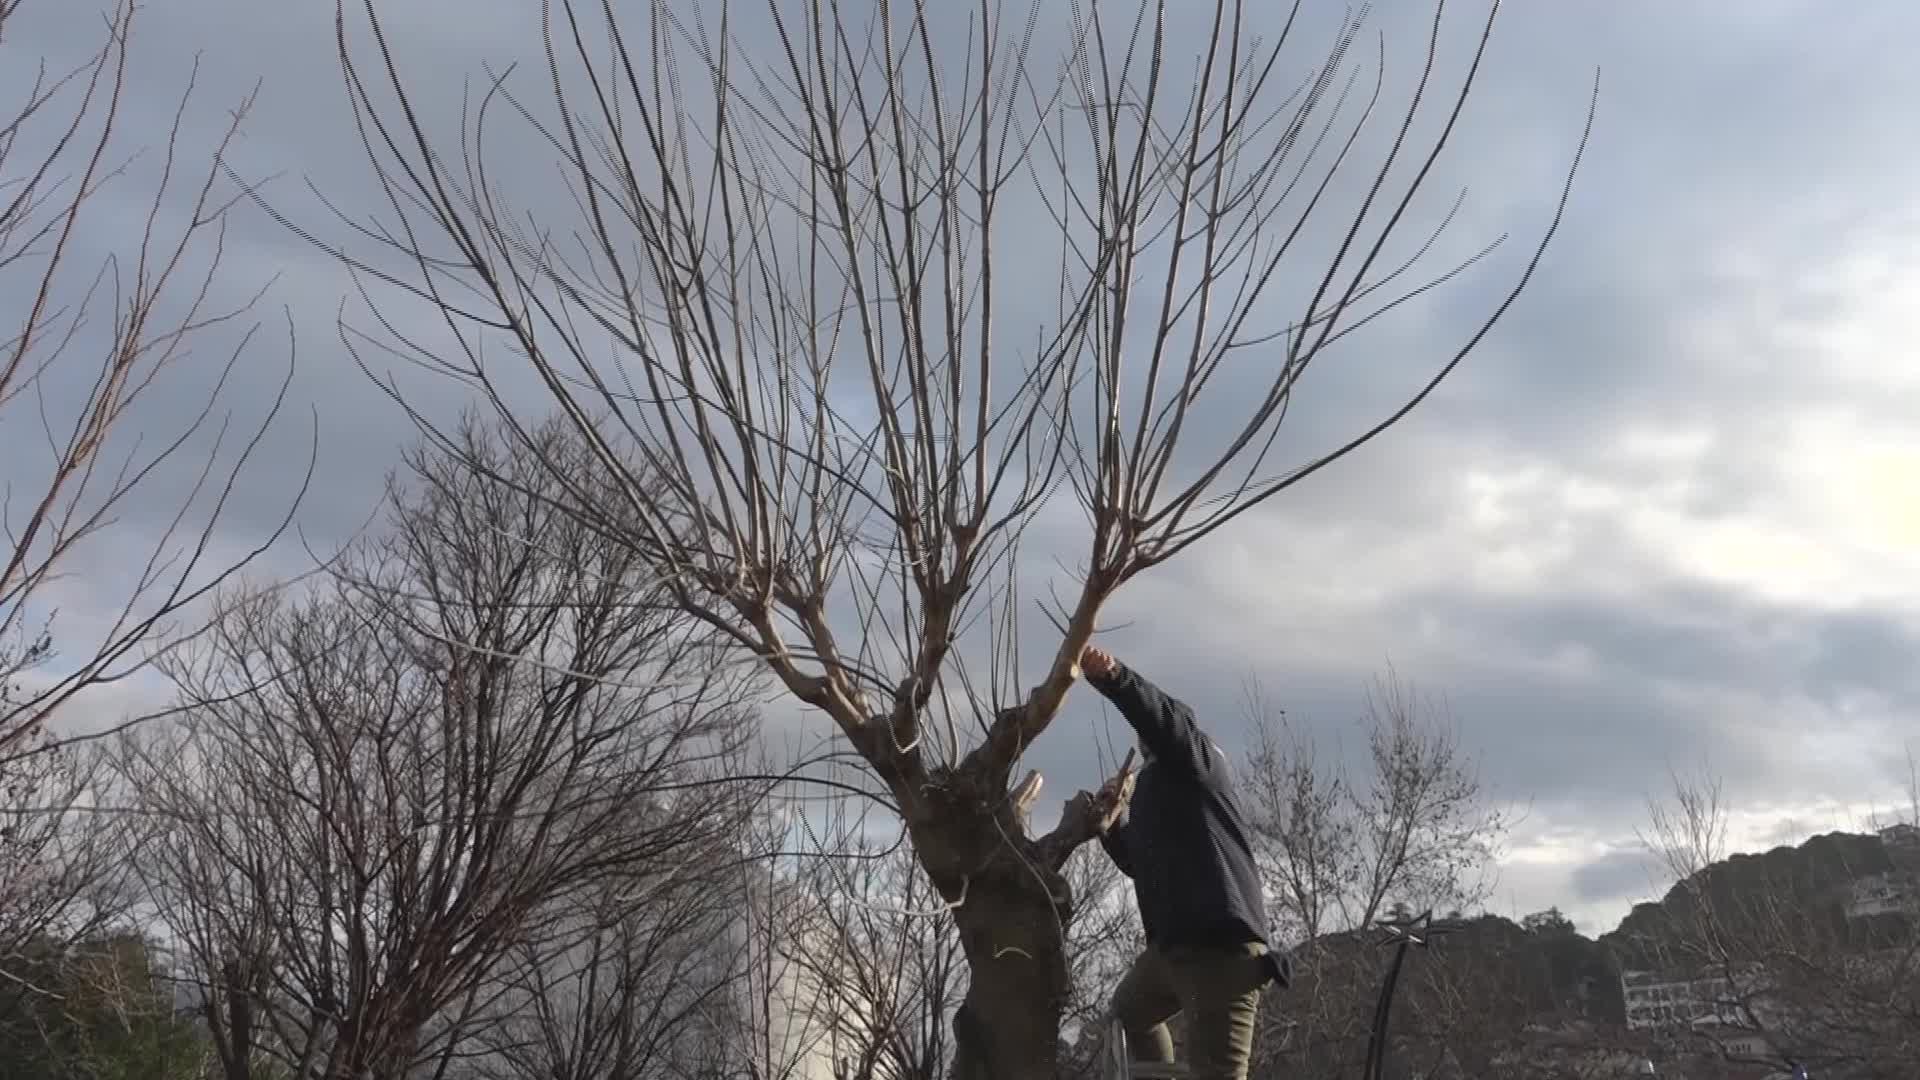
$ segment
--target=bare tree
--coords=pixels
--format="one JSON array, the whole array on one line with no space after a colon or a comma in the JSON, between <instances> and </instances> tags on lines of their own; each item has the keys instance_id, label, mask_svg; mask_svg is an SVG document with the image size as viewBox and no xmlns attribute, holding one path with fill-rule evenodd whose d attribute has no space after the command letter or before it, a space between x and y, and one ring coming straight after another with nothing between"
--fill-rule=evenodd
<instances>
[{"instance_id":1,"label":"bare tree","mask_svg":"<svg viewBox=\"0 0 1920 1080\"><path fill-rule=\"evenodd\" d=\"M1330 750L1302 731L1254 685L1248 696L1253 745L1246 782L1263 863L1284 915L1300 938L1309 942L1324 934L1370 927L1396 901L1415 909L1470 910L1487 899L1488 872L1510 824L1505 813L1490 804L1471 756L1459 744L1458 734L1440 703L1421 699L1411 684L1390 673L1370 686L1359 725L1365 741L1367 769L1356 777L1341 759L1341 747Z\"/></svg>"},{"instance_id":2,"label":"bare tree","mask_svg":"<svg viewBox=\"0 0 1920 1080\"><path fill-rule=\"evenodd\" d=\"M800 969L805 992L819 995L830 1011L827 1051L833 1059L836 1080L937 1080L945 1075L951 1060L949 1020L965 992L965 961L950 909L918 867L903 836L844 844L843 856L808 859L798 883L810 899L787 944Z\"/></svg>"},{"instance_id":3,"label":"bare tree","mask_svg":"<svg viewBox=\"0 0 1920 1080\"><path fill-rule=\"evenodd\" d=\"M1266 1016L1265 1056L1289 1069L1316 1071L1357 1065L1363 1055L1385 958L1372 944L1371 927L1390 910L1470 911L1485 901L1491 867L1509 825L1506 814L1490 804L1474 765L1439 703L1421 699L1411 684L1390 673L1370 686L1361 720L1366 768L1356 776L1343 759L1342 746L1324 747L1302 730L1254 682L1246 695L1253 746L1242 785L1254 826L1256 853L1278 907L1275 914L1295 936L1296 988ZM1414 1012L1439 1027L1467 1020L1459 1005L1470 1002L1496 1008L1510 1020L1507 995L1488 984L1469 992L1452 987L1450 975L1422 965L1414 982L1424 1003Z\"/></svg>"},{"instance_id":4,"label":"bare tree","mask_svg":"<svg viewBox=\"0 0 1920 1080\"><path fill-rule=\"evenodd\" d=\"M1475 28L1466 69L1441 87L1439 5L1411 93L1371 145L1385 75L1349 67L1357 23L1295 68L1299 11L1225 0L1175 19L1158 0L1074 4L1070 26L1039 25L1052 6L878 4L854 10L822 0L631 5L547 0L539 89L494 77L441 129L369 0L341 3L339 48L347 85L387 207L363 219L343 214L343 243L317 239L361 273L378 331L343 330L370 373L382 352L444 374L517 419L528 375L617 479L614 503L551 462L542 496L637 553L688 611L765 664L792 697L829 715L902 815L921 865L953 910L972 978L958 1045L963 1076L1051 1077L1068 983L1066 859L1092 832L1083 814L1032 837L1009 796L1020 758L1060 709L1103 607L1124 585L1376 437L1421 403L1488 333L1533 276L1568 191L1482 322L1443 346L1404 401L1304 457L1280 461L1275 442L1304 374L1406 301L1478 262L1490 247L1415 277L1441 231L1403 238L1479 73L1498 5ZM1040 586L1021 538L1068 496L1085 521L1072 584L1042 604L1054 627L1038 648L1015 637ZM443 319L433 342L398 332L415 300ZM539 192L563 185L571 206L514 187L537 154ZM385 383L431 433L425 398Z\"/></svg>"},{"instance_id":5,"label":"bare tree","mask_svg":"<svg viewBox=\"0 0 1920 1080\"><path fill-rule=\"evenodd\" d=\"M1865 878L1907 881L1910 906L1920 879L1920 851L1905 848L1897 825L1875 837L1835 834L1757 856L1728 854L1729 806L1720 781L1704 771L1694 776L1675 775L1670 799L1652 805L1647 845L1662 856L1679 881L1660 904L1636 910L1619 936L1629 965L1654 970L1663 981L1686 985L1677 1040L1671 1050L1737 1065L1807 1066L1816 1076L1870 1080L1913 1075L1920 1062L1920 909L1866 911L1851 903L1854 886Z\"/></svg>"},{"instance_id":6,"label":"bare tree","mask_svg":"<svg viewBox=\"0 0 1920 1080\"><path fill-rule=\"evenodd\" d=\"M7 449L0 574L0 703L0 776L18 758L53 746L46 726L63 704L89 687L126 679L185 637L196 603L263 552L286 527L299 496L288 499L287 516L236 558L214 540L223 512L284 400L287 382L255 428L235 427L220 398L243 357L258 357L245 321L258 295L224 307L221 269L230 200L216 192L217 159L234 137L251 101L241 103L219 143L203 156L185 143L184 122L193 97L191 80L157 152L126 145L129 45L137 4L118 0L107 15L102 45L90 60L70 70L51 70L19 40L24 0L0 0L0 67L14 77L35 72L22 102L0 108L0 366L0 441ZM114 558L130 582L96 627L53 633L54 585L109 534L135 545ZM160 416L151 403L176 389L192 393L204 350L225 350L212 366L205 399L182 414Z\"/></svg>"},{"instance_id":7,"label":"bare tree","mask_svg":"<svg viewBox=\"0 0 1920 1080\"><path fill-rule=\"evenodd\" d=\"M470 1055L477 1062L463 1074L506 1080L651 1080L656 1077L699 1075L703 1067L726 1058L705 1021L725 1009L739 984L738 951L732 940L741 927L745 902L738 866L751 853L727 843L642 874L611 875L584 894L566 896L548 934L522 941L500 977L507 988L476 1030Z\"/></svg>"},{"instance_id":8,"label":"bare tree","mask_svg":"<svg viewBox=\"0 0 1920 1080\"><path fill-rule=\"evenodd\" d=\"M1073 991L1063 1010L1063 1027L1077 1030L1078 1035L1062 1068L1062 1075L1085 1075L1104 1060L1100 1055L1111 1022L1110 1003L1113 990L1146 946L1130 879L1121 874L1104 852L1083 849L1066 865L1065 874L1076 905L1075 916L1068 928L1067 956Z\"/></svg>"},{"instance_id":9,"label":"bare tree","mask_svg":"<svg viewBox=\"0 0 1920 1080\"><path fill-rule=\"evenodd\" d=\"M739 867L740 920L738 933L729 936L734 991L720 1007L709 1011L705 1058L720 1067L688 1075L704 1080L739 1077L757 1080L819 1080L830 1075L834 1064L833 1038L840 1025L832 998L809 985L807 966L795 945L807 943L803 933L815 924L816 894L801 884L806 866L815 859L836 857L843 835L823 844L818 834L796 839L805 813L822 807L818 798L806 798L765 820L752 850L761 857L742 861ZM838 817L838 800L828 797L829 819Z\"/></svg>"},{"instance_id":10,"label":"bare tree","mask_svg":"<svg viewBox=\"0 0 1920 1080\"><path fill-rule=\"evenodd\" d=\"M410 487L396 493L390 535L361 543L334 564L331 586L302 598L278 590L236 600L199 649L172 662L187 707L180 731L133 745L126 762L132 787L169 828L143 859L158 910L207 983L208 1016L227 1077L242 1080L263 1059L299 1079L389 1078L448 1061L501 992L501 965L528 941L555 941L604 888L646 880L725 841L736 820L713 791L737 774L744 719L740 667L717 663L705 629L662 603L628 548L610 543L510 486L467 470L470 459L524 480L530 465L486 430L468 426L460 459L418 450L409 460ZM550 459L566 453L561 432L549 428L539 444Z\"/></svg>"},{"instance_id":11,"label":"bare tree","mask_svg":"<svg viewBox=\"0 0 1920 1080\"><path fill-rule=\"evenodd\" d=\"M100 754L83 747L67 747L21 761L0 780L0 1015L26 1015L22 1003L26 995L52 992L26 973L46 954L59 954L78 942L95 940L125 927L131 892L125 871L133 837L132 821L92 812L100 796Z\"/></svg>"}]
</instances>

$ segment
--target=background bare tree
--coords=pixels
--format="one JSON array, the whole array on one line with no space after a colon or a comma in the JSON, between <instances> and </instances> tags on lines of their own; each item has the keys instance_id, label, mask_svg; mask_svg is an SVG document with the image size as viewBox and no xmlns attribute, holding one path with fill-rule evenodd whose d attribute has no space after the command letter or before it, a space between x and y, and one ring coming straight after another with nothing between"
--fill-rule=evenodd
<instances>
[{"instance_id":1,"label":"background bare tree","mask_svg":"<svg viewBox=\"0 0 1920 1080\"><path fill-rule=\"evenodd\" d=\"M810 901L799 910L806 916L793 927L787 945L799 966L802 985L832 1005L826 1047L833 1059L836 1080L934 1080L945 1076L951 1059L950 1018L965 991L965 962L950 910L917 867L903 837L854 839L865 830L855 830L849 839L833 841L842 851L805 861L798 882Z\"/></svg>"},{"instance_id":2,"label":"background bare tree","mask_svg":"<svg viewBox=\"0 0 1920 1080\"><path fill-rule=\"evenodd\" d=\"M614 875L584 893L565 896L547 934L522 941L499 977L506 987L476 1031L467 1055L472 1067L452 1074L509 1080L620 1080L733 1075L723 1069L741 1058L709 1021L727 1014L742 986L741 950L735 945L746 915L741 862L756 855L743 844L733 843L693 852L649 872ZM748 793L732 789L722 794L738 798ZM746 817L736 809L729 814L736 823Z\"/></svg>"},{"instance_id":3,"label":"background bare tree","mask_svg":"<svg viewBox=\"0 0 1920 1080\"><path fill-rule=\"evenodd\" d=\"M1637 909L1620 934L1628 966L1657 971L1665 978L1698 980L1694 996L1722 1021L1699 1026L1669 1050L1737 1064L1786 1067L1803 1063L1817 1076L1865 1080L1914 1075L1920 1059L1920 911L1850 911L1854 885L1864 879L1899 878L1911 889L1920 879L1920 833L1904 832L1895 821L1878 836L1828 835L1762 855L1728 855L1729 805L1720 781L1705 772L1674 776L1671 796L1652 805L1647 843L1679 882L1660 905ZM1747 1032L1765 1040L1757 1050L1748 1047Z\"/></svg>"},{"instance_id":4,"label":"background bare tree","mask_svg":"<svg viewBox=\"0 0 1920 1080\"><path fill-rule=\"evenodd\" d=\"M828 821L840 817L838 799L813 792L762 820L750 850L760 857L740 862L736 895L741 897L739 928L728 940L734 989L722 1006L709 1011L706 1059L717 1067L695 1074L703 1080L742 1077L764 1080L814 1080L832 1075L833 1037L839 1024L835 1001L810 991L807 966L795 947L799 932L815 923L816 894L801 884L809 861L841 854L800 824L801 815L825 813ZM845 837L831 833L836 845Z\"/></svg>"},{"instance_id":5,"label":"background bare tree","mask_svg":"<svg viewBox=\"0 0 1920 1080\"><path fill-rule=\"evenodd\" d=\"M1492 866L1510 823L1483 789L1473 762L1440 702L1422 698L1410 683L1390 673L1370 685L1356 733L1365 753L1361 770L1348 766L1345 745L1324 745L1286 715L1255 681L1247 694L1252 747L1242 785L1254 826L1257 855L1277 907L1274 916L1293 939L1297 986L1266 1017L1263 1054L1279 1071L1359 1067L1387 957L1369 930L1391 910L1456 914L1475 910L1486 900ZM1505 1000L1489 985L1461 991L1422 962L1408 981L1410 993L1418 982L1429 1017L1443 1014L1442 1004Z\"/></svg>"},{"instance_id":6,"label":"background bare tree","mask_svg":"<svg viewBox=\"0 0 1920 1080\"><path fill-rule=\"evenodd\" d=\"M135 834L128 819L93 812L101 796L99 752L83 747L67 747L18 762L0 780L0 1016L28 1016L27 996L53 992L30 973L79 943L97 940L128 928L131 891L126 867Z\"/></svg>"},{"instance_id":7,"label":"background bare tree","mask_svg":"<svg viewBox=\"0 0 1920 1080\"><path fill-rule=\"evenodd\" d=\"M251 430L236 427L219 400L242 358L261 355L245 325L253 300L223 307L221 266L231 197L216 192L217 160L235 135L250 103L241 103L219 143L200 152L186 142L184 121L193 98L191 80L170 128L139 135L160 145L130 145L122 117L136 4L127 0L110 8L98 53L72 70L55 70L26 50L13 32L27 0L0 0L0 71L25 87L23 100L0 106L0 444L7 448L0 580L0 777L22 756L52 746L46 726L61 706L89 687L122 680L150 663L194 626L194 605L268 547L287 525L286 518L235 559L213 544L214 530L283 399ZM118 611L102 612L96 626L71 626L55 635L50 587L109 532L133 545L113 561L129 578ZM146 404L176 391L196 393L197 350L218 352L202 400L183 415L162 415ZM136 192L132 231L115 199Z\"/></svg>"},{"instance_id":8,"label":"background bare tree","mask_svg":"<svg viewBox=\"0 0 1920 1080\"><path fill-rule=\"evenodd\" d=\"M1343 758L1344 745L1326 746L1289 718L1256 682L1249 690L1247 709L1252 743L1245 783L1263 864L1290 930L1309 943L1324 934L1370 927L1396 901L1414 910L1469 911L1486 901L1491 869L1510 824L1506 813L1492 804L1442 702L1422 698L1412 684L1391 673L1370 685L1356 729L1365 751L1365 769L1356 775Z\"/></svg>"},{"instance_id":9,"label":"background bare tree","mask_svg":"<svg viewBox=\"0 0 1920 1080\"><path fill-rule=\"evenodd\" d=\"M237 599L197 649L170 662L185 701L181 729L128 744L127 782L169 827L141 859L158 913L205 983L209 1021L227 1077L239 1080L267 1060L273 1075L348 1080L397 1077L460 1052L459 1040L503 991L500 966L528 941L558 941L609 887L644 884L728 840L739 819L713 788L733 781L745 721L740 666L717 663L705 629L663 604L631 552L463 463L484 460L492 473L525 479L533 465L486 428L467 426L459 460L421 449L410 456L408 486L395 492L390 533L358 544L333 564L331 584L304 597L277 590ZM549 428L536 443L550 461L568 453L562 431Z\"/></svg>"},{"instance_id":10,"label":"background bare tree","mask_svg":"<svg viewBox=\"0 0 1920 1080\"><path fill-rule=\"evenodd\" d=\"M1039 27L1054 5L840 5L817 0L630 6L558 0L542 3L544 70L535 84L492 77L444 127L390 48L374 0L341 1L339 52L367 152L388 201L381 213L341 217L343 245L316 238L361 273L378 330L345 329L368 371L395 355L471 387L506 417L556 406L615 478L615 499L551 460L538 487L557 507L636 553L689 612L763 663L794 698L829 715L902 815L923 869L953 909L972 980L957 1043L963 1076L1052 1077L1069 981L1065 932L1073 911L1060 868L1092 829L1080 814L1034 838L1008 797L1019 759L1060 709L1102 608L1123 585L1374 438L1420 404L1482 339L1532 279L1567 192L1479 326L1442 346L1404 401L1330 444L1282 462L1275 441L1307 369L1351 347L1355 333L1490 253L1490 245L1415 276L1451 215L1430 235L1403 236L1476 80L1498 6L1474 27L1465 70L1441 86L1441 6L1404 105L1370 144L1385 76L1348 67L1356 24L1297 60L1296 15L1231 0L1174 19L1158 1L1092 0ZM1054 625L1039 648L1016 639L1036 584L1020 540L1065 491L1085 520L1072 584L1044 605ZM434 341L397 333L415 300L443 318ZM382 380L433 434L428 396Z\"/></svg>"}]
</instances>

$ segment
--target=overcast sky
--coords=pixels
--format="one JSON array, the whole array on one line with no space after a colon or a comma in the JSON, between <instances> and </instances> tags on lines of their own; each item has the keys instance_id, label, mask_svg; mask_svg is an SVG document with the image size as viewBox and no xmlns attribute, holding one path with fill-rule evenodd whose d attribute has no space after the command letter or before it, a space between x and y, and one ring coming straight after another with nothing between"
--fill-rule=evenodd
<instances>
[{"instance_id":1,"label":"overcast sky","mask_svg":"<svg viewBox=\"0 0 1920 1080\"><path fill-rule=\"evenodd\" d=\"M1559 903L1591 932L1655 889L1633 834L1670 767L1714 766L1743 810L1740 838L1759 845L1845 825L1898 799L1920 697L1920 365L1909 353L1920 305L1920 150L1904 133L1917 82L1908 46L1920 33L1920 8L1906 2L1564 0L1510 6L1445 182L1471 186L1466 228L1537 234L1578 132L1593 68L1604 71L1599 121L1563 232L1522 303L1426 408L1358 456L1296 489L1122 596L1112 648L1201 711L1227 746L1239 745L1239 685L1248 676L1326 740L1349 739L1366 681L1388 665L1446 703L1491 792L1528 810L1503 869L1497 908L1519 913ZM262 91L233 162L297 203L306 177L332 193L369 193L333 58L330 4L169 0L146 7L138 39L133 124L159 131L197 53L202 67L194 134L202 140L257 79ZM270 298L300 330L297 405L225 526L236 545L275 519L317 417L321 471L299 521L323 547L374 512L382 474L412 430L342 355L330 326L348 285L327 257L257 214L245 215L230 242L231 290L279 278ZM525 3L385 0L395 51L415 82L454 91L484 64L531 58ZM1340 424L1429 360L1484 312L1501 278L1435 300L1377 346L1392 357L1317 385L1308 423ZM77 60L99 25L90 0L41 0L26 7L4 55ZM1090 731L1115 722L1082 694L1037 750L1054 792L1092 782ZM277 339L264 342L230 403L256 415L286 356ZM1404 57L1422 34L1425 4L1380 3L1373 24ZM62 618L84 622L100 591L97 577L60 595ZM275 566L298 567L296 545Z\"/></svg>"}]
</instances>

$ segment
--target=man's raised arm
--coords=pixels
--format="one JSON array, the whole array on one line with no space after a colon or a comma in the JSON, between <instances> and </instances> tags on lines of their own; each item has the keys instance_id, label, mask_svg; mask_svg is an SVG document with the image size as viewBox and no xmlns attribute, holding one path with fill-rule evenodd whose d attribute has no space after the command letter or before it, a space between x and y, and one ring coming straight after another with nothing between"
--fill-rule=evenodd
<instances>
[{"instance_id":1,"label":"man's raised arm","mask_svg":"<svg viewBox=\"0 0 1920 1080\"><path fill-rule=\"evenodd\" d=\"M1202 780L1209 778L1212 771L1211 743L1198 727L1192 710L1184 703L1171 697L1103 650L1089 646L1081 655L1081 669L1091 685L1110 700L1134 729L1147 752L1159 761Z\"/></svg>"}]
</instances>

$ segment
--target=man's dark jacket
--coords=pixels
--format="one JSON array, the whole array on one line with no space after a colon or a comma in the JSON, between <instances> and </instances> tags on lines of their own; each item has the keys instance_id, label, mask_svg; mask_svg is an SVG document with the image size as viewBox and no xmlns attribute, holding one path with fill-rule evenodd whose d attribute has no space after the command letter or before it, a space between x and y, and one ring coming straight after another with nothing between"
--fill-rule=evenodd
<instances>
[{"instance_id":1,"label":"man's dark jacket","mask_svg":"<svg viewBox=\"0 0 1920 1080\"><path fill-rule=\"evenodd\" d=\"M1132 878L1147 940L1155 946L1234 947L1256 942L1269 946L1274 977L1285 984L1291 968L1269 940L1261 883L1253 856L1249 824L1239 805L1226 758L1199 729L1191 709L1125 667L1116 665L1115 673L1103 678L1088 676L1088 681L1113 703L1137 733L1151 760L1138 772L1129 810L1102 838L1103 845L1120 870Z\"/></svg>"}]
</instances>

